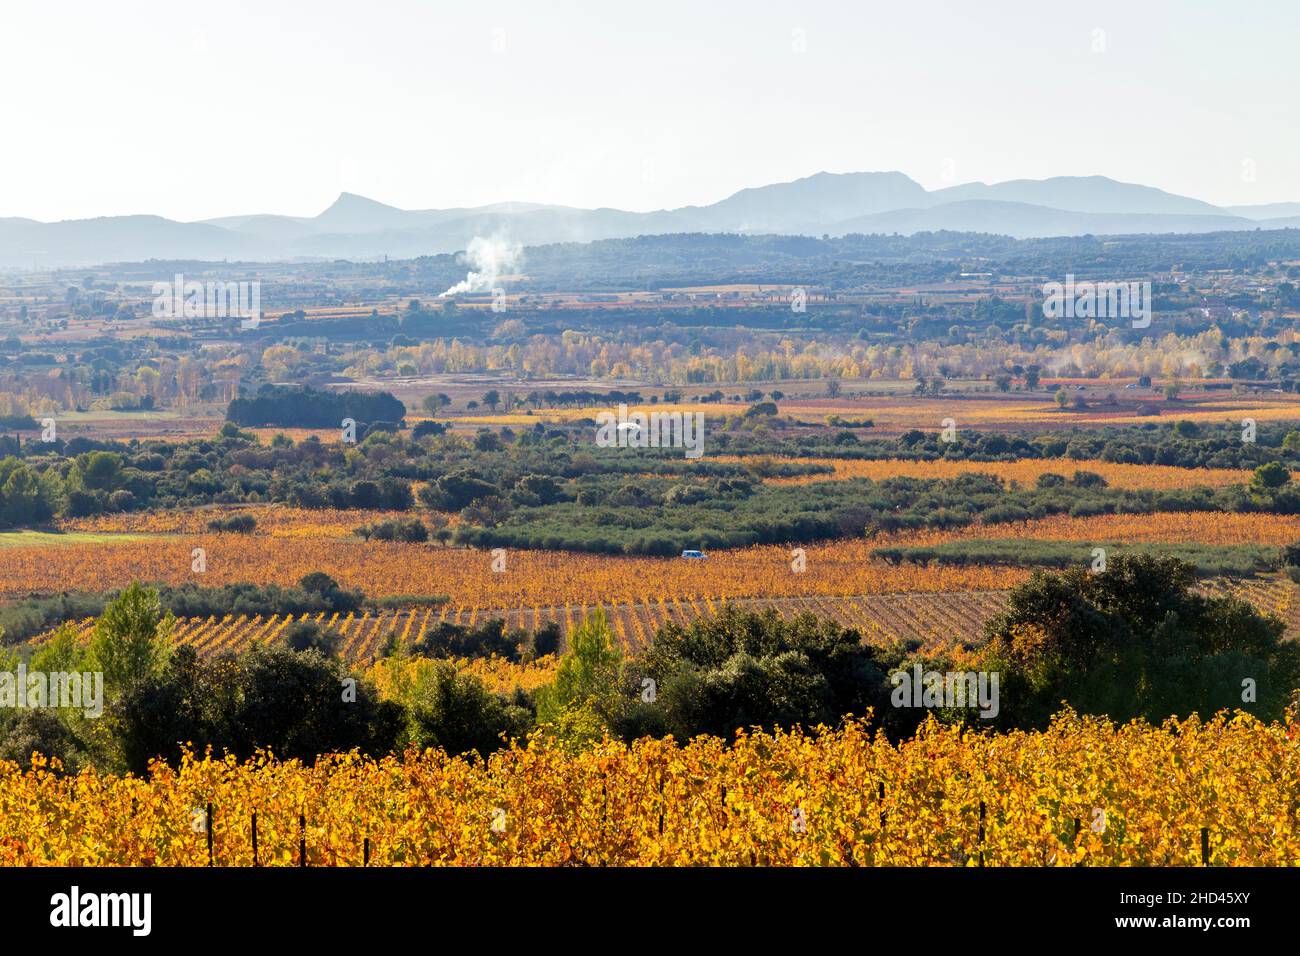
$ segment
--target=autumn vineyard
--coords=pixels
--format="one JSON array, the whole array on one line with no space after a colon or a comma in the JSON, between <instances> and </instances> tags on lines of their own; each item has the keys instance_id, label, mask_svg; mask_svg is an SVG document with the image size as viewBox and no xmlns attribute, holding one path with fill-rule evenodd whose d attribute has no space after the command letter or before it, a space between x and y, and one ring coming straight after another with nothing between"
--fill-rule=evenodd
<instances>
[{"instance_id":1,"label":"autumn vineyard","mask_svg":"<svg viewBox=\"0 0 1300 956\"><path fill-rule=\"evenodd\" d=\"M265 320L246 328L227 316L157 316L147 295L157 263L0 275L0 875L5 867L677 867L957 868L1290 867L1300 865L1300 339L1300 243L1247 231L1210 237L1021 240L989 236L651 236L583 247L590 269L537 249L492 291L471 289L463 257L244 263L264 284ZM1041 279L1085 264L1152 282L1158 306L1150 329L1045 314Z\"/></svg>"},{"instance_id":2,"label":"autumn vineyard","mask_svg":"<svg viewBox=\"0 0 1300 956\"><path fill-rule=\"evenodd\" d=\"M1294 865L1300 861L1300 728L1293 723L1265 725L1246 717L1124 726L1066 713L1044 731L991 736L927 724L914 739L894 745L858 721L839 729L742 734L730 745L716 739L604 742L577 756L540 741L495 752L484 763L430 751L374 760L338 755L307 766L294 762L187 756L177 769L156 765L147 777L60 776L47 766L0 772L0 862L6 865L253 866L571 865L870 866L1097 866ZM61 815L58 828L43 825L51 812Z\"/></svg>"},{"instance_id":3,"label":"autumn vineyard","mask_svg":"<svg viewBox=\"0 0 1300 956\"><path fill-rule=\"evenodd\" d=\"M294 621L312 622L339 636L341 654L351 662L373 662L389 644L403 646L432 626L447 622L471 628L490 619L501 619L509 629L535 630L554 623L565 634L598 609L604 612L622 649L632 653L649 647L656 632L667 622L685 624L702 617L712 617L727 603L752 610L774 609L783 619L806 613L859 629L870 640L912 639L938 645L977 640L984 621L998 611L1007 593L1002 591L974 591L962 593L900 593L846 597L804 597L727 599L689 596L638 603L539 605L521 609L439 606L389 611L284 615L246 615L179 619L172 635L176 642L207 656L240 651L255 643L274 643ZM1247 582L1215 581L1206 584L1207 593L1235 595L1287 623L1289 633L1300 634L1300 608L1296 604L1296 587L1287 581L1268 580ZM75 623L77 636L88 641L97 619L87 618Z\"/></svg>"}]
</instances>

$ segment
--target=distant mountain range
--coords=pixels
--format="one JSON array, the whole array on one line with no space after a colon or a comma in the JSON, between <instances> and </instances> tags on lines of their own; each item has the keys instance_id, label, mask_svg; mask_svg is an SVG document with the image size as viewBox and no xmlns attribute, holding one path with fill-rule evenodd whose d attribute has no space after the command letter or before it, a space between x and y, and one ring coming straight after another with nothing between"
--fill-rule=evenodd
<instances>
[{"instance_id":1,"label":"distant mountain range","mask_svg":"<svg viewBox=\"0 0 1300 956\"><path fill-rule=\"evenodd\" d=\"M1149 187L1097 176L966 184L930 191L900 172L821 173L797 181L744 189L717 203L644 213L521 203L435 210L403 210L346 192L315 218L259 214L184 223L144 214L46 223L20 218L0 218L0 267L41 268L159 259L254 260L407 258L463 250L474 236L502 235L523 246L685 232L812 235L862 233L908 234L942 230L991 233L1023 238L1058 236L1204 232L1300 227L1300 202L1226 208Z\"/></svg>"}]
</instances>

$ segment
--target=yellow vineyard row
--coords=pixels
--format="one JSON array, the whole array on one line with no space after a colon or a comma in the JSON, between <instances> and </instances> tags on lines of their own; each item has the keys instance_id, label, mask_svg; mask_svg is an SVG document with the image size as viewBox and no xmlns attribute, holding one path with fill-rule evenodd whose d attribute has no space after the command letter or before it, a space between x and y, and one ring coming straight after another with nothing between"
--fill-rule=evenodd
<instances>
[{"instance_id":1,"label":"yellow vineyard row","mask_svg":"<svg viewBox=\"0 0 1300 956\"><path fill-rule=\"evenodd\" d=\"M576 603L509 608L458 605L344 614L322 612L298 615L235 615L179 619L174 636L177 643L194 647L203 656L242 650L256 643L277 643L294 621L310 621L337 635L339 653L350 662L364 663L380 657L387 646L407 647L432 626L445 622L471 627L501 618L508 628L534 631L554 623L564 636L598 607L603 609L622 648L632 654L648 647L655 633L669 621L684 625L699 618L715 616L726 602L722 597L645 597L639 601ZM962 593L859 595L845 597L812 595L790 598L746 599L730 602L745 610L775 609L785 620L805 612L859 629L868 642L919 641L928 648L950 647L958 642L979 640L983 622L1000 609L1006 596L1004 591L975 591ZM1293 583L1282 579L1218 580L1202 585L1207 594L1234 594L1286 622L1291 635L1300 634L1300 608ZM88 639L95 619L87 619L77 624L79 635Z\"/></svg>"},{"instance_id":2,"label":"yellow vineyard row","mask_svg":"<svg viewBox=\"0 0 1300 956\"><path fill-rule=\"evenodd\" d=\"M365 846L376 865L945 865L949 866L1196 865L1294 865L1300 862L1300 724L1263 724L1249 717L1119 726L1066 713L1044 731L991 734L927 723L913 739L894 743L857 721L835 731L739 734L734 744L703 735L684 744L645 737L629 745L609 740L576 754L539 736L481 759L453 758L436 749L370 760L351 753L314 762L186 758L177 770L157 762L146 777L55 773L41 763L25 773L10 761L0 764L0 865L208 865L233 865L361 865ZM196 808L214 807L211 833L192 827Z\"/></svg>"}]
</instances>

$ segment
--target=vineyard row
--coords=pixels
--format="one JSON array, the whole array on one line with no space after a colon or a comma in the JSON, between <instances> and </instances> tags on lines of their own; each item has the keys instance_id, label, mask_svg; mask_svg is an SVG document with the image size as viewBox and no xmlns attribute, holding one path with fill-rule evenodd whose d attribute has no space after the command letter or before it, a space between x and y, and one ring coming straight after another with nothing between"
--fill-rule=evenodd
<instances>
[{"instance_id":1,"label":"vineyard row","mask_svg":"<svg viewBox=\"0 0 1300 956\"><path fill-rule=\"evenodd\" d=\"M502 618L508 628L534 631L554 623L564 636L598 607L603 609L622 648L632 654L646 648L659 628L670 622L685 625L696 619L715 616L723 605L722 599L695 596L664 598L647 595L639 602L574 603L506 609L448 604L378 612L283 615L233 615L179 619L174 637L178 644L192 646L203 656L244 649L255 643L276 643L294 621L311 621L337 635L340 654L351 663L374 660L391 643L406 647L429 628L444 622L471 627ZM930 648L979 639L984 621L1002 607L1005 591L976 591L961 593L878 594L841 597L817 595L731 601L744 610L775 609L784 620L806 613L860 629L871 643L915 640ZM1292 635L1300 633L1300 608L1294 600L1295 586L1283 580L1213 581L1204 586L1207 593L1236 593L1261 610L1284 619ZM80 636L88 637L95 619L78 622Z\"/></svg>"}]
</instances>

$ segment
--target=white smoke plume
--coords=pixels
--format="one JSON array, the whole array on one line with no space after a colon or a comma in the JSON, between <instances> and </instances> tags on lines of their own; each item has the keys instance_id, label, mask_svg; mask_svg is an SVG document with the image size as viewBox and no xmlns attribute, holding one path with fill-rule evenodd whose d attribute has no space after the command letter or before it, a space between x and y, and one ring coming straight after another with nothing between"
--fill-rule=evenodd
<instances>
[{"instance_id":1,"label":"white smoke plume","mask_svg":"<svg viewBox=\"0 0 1300 956\"><path fill-rule=\"evenodd\" d=\"M500 276L517 272L522 262L523 251L521 246L500 236L486 237L475 236L469 243L464 258L471 268L465 279L440 294L441 298L460 294L490 292L496 287Z\"/></svg>"}]
</instances>

